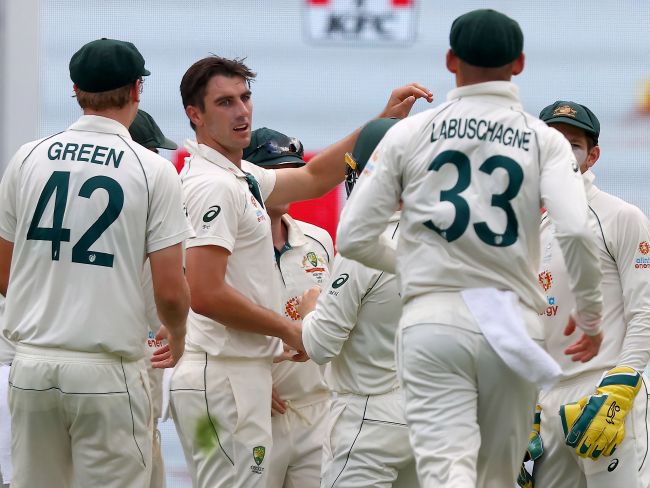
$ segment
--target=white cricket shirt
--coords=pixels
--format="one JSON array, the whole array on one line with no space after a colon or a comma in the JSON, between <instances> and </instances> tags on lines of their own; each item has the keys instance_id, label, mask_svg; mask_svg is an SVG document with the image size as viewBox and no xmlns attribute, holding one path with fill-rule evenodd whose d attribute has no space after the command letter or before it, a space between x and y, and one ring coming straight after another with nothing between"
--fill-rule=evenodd
<instances>
[{"instance_id":1,"label":"white cricket shirt","mask_svg":"<svg viewBox=\"0 0 650 488\"><path fill-rule=\"evenodd\" d=\"M385 393L398 387L395 358L395 337L402 309L397 280L395 275L364 266L359 263L337 255L332 272L332 280L319 297L315 310L303 319L303 342L307 352L313 361L322 364L330 362L331 366L326 372L326 380L331 389L340 393L353 393L361 395L375 395ZM399 212L391 218L383 237L390 243L398 240Z\"/></svg>"},{"instance_id":2,"label":"white cricket shirt","mask_svg":"<svg viewBox=\"0 0 650 488\"><path fill-rule=\"evenodd\" d=\"M254 303L282 314L281 286L276 268L269 217L263 205L256 200L247 183L246 173L252 174L258 183L263 201L269 196L275 186L275 172L258 167L246 161L242 161L240 169L217 151L206 145L200 144L189 146L194 152L187 160L181 175L188 213L197 235L187 241L187 248L212 245L224 248L230 252L225 277L226 283L236 289ZM277 338L248 332L225 326L191 310L188 318L187 339L187 350L205 352L213 356L233 358L254 358L273 357L281 353L281 341Z\"/></svg>"},{"instance_id":3,"label":"white cricket shirt","mask_svg":"<svg viewBox=\"0 0 650 488\"><path fill-rule=\"evenodd\" d=\"M597 188L593 183L595 176L590 170L583 174L587 196L594 221L593 230L603 273L602 285L603 301L603 317L602 326L604 338L598 355L586 363L574 362L563 351L580 337L578 332L568 337L563 334L570 312L576 305L569 284L569 276L555 236L554 227L546 215L542 218L541 231L542 259L539 271L538 284L546 297L547 305L542 314L547 349L562 368L566 379L588 371L605 371L617 365L626 365L642 371L650 360L650 225L644 214L636 207Z\"/></svg>"},{"instance_id":4,"label":"white cricket shirt","mask_svg":"<svg viewBox=\"0 0 650 488\"><path fill-rule=\"evenodd\" d=\"M537 281L539 254L539 207L545 206L554 220L564 254L570 257L570 270L575 277L579 311L587 321L597 323L601 311L600 273L595 246L589 226L588 209L578 166L569 144L560 133L522 110L516 86L509 82L490 82L461 87L450 91L447 102L438 107L404 119L390 129L373 154L343 211L337 237L339 252L366 265L399 272L405 316L412 298L433 293L484 287L515 291L525 305L539 311L545 306ZM403 202L400 237L396 253L379 237L400 198ZM542 333L539 323L530 333L535 337Z\"/></svg>"},{"instance_id":5,"label":"white cricket shirt","mask_svg":"<svg viewBox=\"0 0 650 488\"><path fill-rule=\"evenodd\" d=\"M296 309L299 297L308 289L314 286L325 287L330 280L329 268L334 256L332 239L327 231L311 224L295 220L286 214L281 218L287 226L288 234L288 242L280 253L276 253L276 258L283 285L284 316L292 320L300 320L301 318ZM301 363L285 361L273 365L272 373L274 385L280 397L298 404L302 400L306 400L318 393L323 394L329 391L323 377L323 368L312 361Z\"/></svg>"},{"instance_id":6,"label":"white cricket shirt","mask_svg":"<svg viewBox=\"0 0 650 488\"><path fill-rule=\"evenodd\" d=\"M6 365L10 363L15 355L15 347L1 332L0 335L0 365ZM4 316L5 300L4 296L0 295L0 331L3 329L4 321Z\"/></svg>"},{"instance_id":7,"label":"white cricket shirt","mask_svg":"<svg viewBox=\"0 0 650 488\"><path fill-rule=\"evenodd\" d=\"M116 121L105 117L84 115L66 131L22 146L10 162L0 185L0 237L15 243L6 303L4 335L15 342L42 347L51 347L88 352L109 352L133 359L143 358L148 327L140 278L147 254L182 242L193 233L184 212L180 181L173 167L160 156L133 142L127 129Z\"/></svg>"}]
</instances>

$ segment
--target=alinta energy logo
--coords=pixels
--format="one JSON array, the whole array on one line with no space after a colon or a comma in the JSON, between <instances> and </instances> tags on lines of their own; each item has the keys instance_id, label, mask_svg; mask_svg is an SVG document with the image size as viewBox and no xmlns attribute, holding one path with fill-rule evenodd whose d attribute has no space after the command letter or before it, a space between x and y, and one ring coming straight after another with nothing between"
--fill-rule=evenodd
<instances>
[{"instance_id":1,"label":"alinta energy logo","mask_svg":"<svg viewBox=\"0 0 650 488\"><path fill-rule=\"evenodd\" d=\"M540 284L545 292L549 290L551 288L553 279L552 278L552 274L548 271L542 271L538 276L538 280Z\"/></svg>"},{"instance_id":2,"label":"alinta energy logo","mask_svg":"<svg viewBox=\"0 0 650 488\"><path fill-rule=\"evenodd\" d=\"M646 241L642 241L639 245L638 250L643 256L635 259L635 269L646 269L650 268L650 257L646 257L650 251L650 244Z\"/></svg>"},{"instance_id":3,"label":"alinta energy logo","mask_svg":"<svg viewBox=\"0 0 650 488\"><path fill-rule=\"evenodd\" d=\"M417 20L416 0L305 0L304 17L304 33L309 40L320 44L331 43L358 43L366 46L405 45L411 44L415 39Z\"/></svg>"}]
</instances>

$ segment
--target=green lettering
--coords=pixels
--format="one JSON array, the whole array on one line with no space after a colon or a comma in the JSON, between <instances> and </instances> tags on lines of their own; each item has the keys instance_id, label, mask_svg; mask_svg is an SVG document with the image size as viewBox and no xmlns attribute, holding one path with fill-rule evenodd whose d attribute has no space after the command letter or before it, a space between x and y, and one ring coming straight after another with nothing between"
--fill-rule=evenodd
<instances>
[{"instance_id":1,"label":"green lettering","mask_svg":"<svg viewBox=\"0 0 650 488\"><path fill-rule=\"evenodd\" d=\"M113 164L115 168L118 168L124 153L124 151L120 151L116 157L116 151L112 148L110 148L109 151L106 162L106 165L110 165L111 161L111 159L113 160Z\"/></svg>"},{"instance_id":2,"label":"green lettering","mask_svg":"<svg viewBox=\"0 0 650 488\"><path fill-rule=\"evenodd\" d=\"M435 136L435 121L432 125L431 138L431 142L436 142L434 141L438 140Z\"/></svg>"},{"instance_id":3,"label":"green lettering","mask_svg":"<svg viewBox=\"0 0 650 488\"><path fill-rule=\"evenodd\" d=\"M529 146L530 138L530 132L525 132L523 135L521 147L523 149L526 151L530 150L529 149L528 144Z\"/></svg>"},{"instance_id":4,"label":"green lettering","mask_svg":"<svg viewBox=\"0 0 650 488\"><path fill-rule=\"evenodd\" d=\"M100 159L98 158L103 158L107 155L104 151L108 150L108 147L100 146L95 146L95 147L91 160L92 163L97 164L105 164L105 160L104 159Z\"/></svg>"},{"instance_id":5,"label":"green lettering","mask_svg":"<svg viewBox=\"0 0 650 488\"><path fill-rule=\"evenodd\" d=\"M51 160L55 160L60 159L61 153L61 149L64 145L60 142L54 142L48 149L48 158Z\"/></svg>"},{"instance_id":6,"label":"green lettering","mask_svg":"<svg viewBox=\"0 0 650 488\"><path fill-rule=\"evenodd\" d=\"M468 126L467 137L471 139L475 137L476 135L476 126L477 122L476 119L471 118L473 119L469 119L468 124Z\"/></svg>"},{"instance_id":7,"label":"green lettering","mask_svg":"<svg viewBox=\"0 0 650 488\"><path fill-rule=\"evenodd\" d=\"M64 150L62 155L62 159L67 159L67 155L70 154L71 156L70 160L75 160L76 158L76 150L77 152L79 146L77 144L71 143L67 143Z\"/></svg>"},{"instance_id":8,"label":"green lettering","mask_svg":"<svg viewBox=\"0 0 650 488\"><path fill-rule=\"evenodd\" d=\"M498 140L498 142L502 143L503 129L503 128L502 124L497 124L496 129L496 131L491 141Z\"/></svg>"},{"instance_id":9,"label":"green lettering","mask_svg":"<svg viewBox=\"0 0 650 488\"><path fill-rule=\"evenodd\" d=\"M90 153L90 149L94 146L91 144L82 144L77 158L78 161L87 162L90 160L86 157L83 156L85 155L89 155Z\"/></svg>"},{"instance_id":10,"label":"green lettering","mask_svg":"<svg viewBox=\"0 0 650 488\"><path fill-rule=\"evenodd\" d=\"M456 136L458 120L456 119L450 119L449 122L449 128L447 138L452 138Z\"/></svg>"},{"instance_id":11,"label":"green lettering","mask_svg":"<svg viewBox=\"0 0 650 488\"><path fill-rule=\"evenodd\" d=\"M488 123L484 120L480 120L478 121L477 132L476 130L478 139L484 141L486 138L487 134L487 130L482 133L484 134L479 134L479 132L481 128L481 126L485 127Z\"/></svg>"},{"instance_id":12,"label":"green lettering","mask_svg":"<svg viewBox=\"0 0 650 488\"><path fill-rule=\"evenodd\" d=\"M442 123L440 131L440 135L439 138L447 138L446 131L446 120L443 120Z\"/></svg>"}]
</instances>

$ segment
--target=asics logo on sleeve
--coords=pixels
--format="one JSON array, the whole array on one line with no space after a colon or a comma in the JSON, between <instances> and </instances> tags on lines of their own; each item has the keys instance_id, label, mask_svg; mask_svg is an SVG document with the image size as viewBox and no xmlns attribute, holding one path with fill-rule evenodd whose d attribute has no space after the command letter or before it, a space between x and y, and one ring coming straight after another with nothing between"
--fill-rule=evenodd
<instances>
[{"instance_id":1,"label":"asics logo on sleeve","mask_svg":"<svg viewBox=\"0 0 650 488\"><path fill-rule=\"evenodd\" d=\"M203 222L208 223L215 219L219 214L221 210L220 206L216 205L209 207L209 210L204 214L203 219L202 217Z\"/></svg>"}]
</instances>

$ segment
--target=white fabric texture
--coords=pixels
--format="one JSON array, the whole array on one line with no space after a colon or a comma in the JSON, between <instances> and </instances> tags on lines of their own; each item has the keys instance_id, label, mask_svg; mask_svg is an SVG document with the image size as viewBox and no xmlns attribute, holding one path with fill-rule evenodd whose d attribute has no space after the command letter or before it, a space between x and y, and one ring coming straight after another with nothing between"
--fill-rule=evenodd
<instances>
[{"instance_id":1,"label":"white fabric texture","mask_svg":"<svg viewBox=\"0 0 650 488\"><path fill-rule=\"evenodd\" d=\"M550 388L560 379L562 372L561 368L545 350L529 336L521 314L517 296L514 292L497 290L493 288L472 288L461 291L461 295L487 341L501 359L518 375L542 388ZM498 314L494 314L494 310L499 310Z\"/></svg>"}]
</instances>

